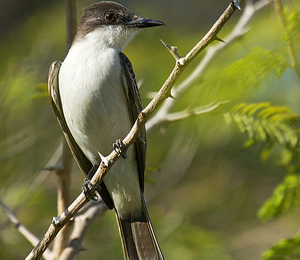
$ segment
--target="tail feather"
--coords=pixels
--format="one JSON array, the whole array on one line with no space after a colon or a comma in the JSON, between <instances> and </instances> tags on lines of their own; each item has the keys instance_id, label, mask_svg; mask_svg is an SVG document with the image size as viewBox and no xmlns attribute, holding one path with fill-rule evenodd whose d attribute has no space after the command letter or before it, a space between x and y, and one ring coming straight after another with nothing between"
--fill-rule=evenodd
<instances>
[{"instance_id":1,"label":"tail feather","mask_svg":"<svg viewBox=\"0 0 300 260\"><path fill-rule=\"evenodd\" d=\"M121 219L116 213L119 226L124 256L124 260L165 260L161 251L153 230L145 203L144 198L142 198L143 204L142 216L138 219L126 220Z\"/></svg>"}]
</instances>

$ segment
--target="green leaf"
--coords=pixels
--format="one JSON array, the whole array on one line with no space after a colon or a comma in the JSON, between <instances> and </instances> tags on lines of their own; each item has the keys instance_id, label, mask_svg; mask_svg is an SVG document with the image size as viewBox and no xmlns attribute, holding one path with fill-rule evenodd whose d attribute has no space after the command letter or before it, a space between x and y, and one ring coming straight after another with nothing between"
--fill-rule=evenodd
<instances>
[{"instance_id":1,"label":"green leaf","mask_svg":"<svg viewBox=\"0 0 300 260\"><path fill-rule=\"evenodd\" d=\"M228 125L232 123L232 118L229 112L225 112L227 113L224 113L223 117L224 116L225 123Z\"/></svg>"},{"instance_id":2,"label":"green leaf","mask_svg":"<svg viewBox=\"0 0 300 260\"><path fill-rule=\"evenodd\" d=\"M275 147L274 143L286 152L280 152L279 165L285 166L290 163L292 158L299 153L299 141L300 143L299 127L300 115L286 107L280 106L273 106L269 103L257 103L250 104L242 103L235 106L228 112L224 116L227 123L234 123L238 126L239 131L248 135L248 139L245 143L243 147L248 148L258 143L262 144L261 155L261 159L265 160L269 158Z\"/></svg>"},{"instance_id":3,"label":"green leaf","mask_svg":"<svg viewBox=\"0 0 300 260\"><path fill-rule=\"evenodd\" d=\"M264 254L262 260L290 260L294 259L295 260L300 259L300 236L296 236L296 237L289 239L285 239L281 241L276 245L272 247L266 252Z\"/></svg>"},{"instance_id":4,"label":"green leaf","mask_svg":"<svg viewBox=\"0 0 300 260\"><path fill-rule=\"evenodd\" d=\"M266 221L278 217L287 212L295 208L298 203L299 199L300 189L300 177L295 174L291 174L286 176L283 182L276 187L272 196L261 208L258 213L258 216L261 220Z\"/></svg>"},{"instance_id":5,"label":"green leaf","mask_svg":"<svg viewBox=\"0 0 300 260\"><path fill-rule=\"evenodd\" d=\"M289 42L291 41L291 37L296 34L299 34L300 32L299 23L300 25L300 12L298 11L293 11L289 13L289 9L285 8L287 9L284 9L284 13L287 29L285 35L283 36L283 40L287 42Z\"/></svg>"},{"instance_id":6,"label":"green leaf","mask_svg":"<svg viewBox=\"0 0 300 260\"><path fill-rule=\"evenodd\" d=\"M229 82L231 85L236 86L240 88L245 88L254 87L258 85L265 77L268 72L273 72L278 79L279 79L288 66L288 62L287 62L285 57L282 53L265 50L260 47L255 47L252 52L242 59L235 62L227 67L224 71L224 80Z\"/></svg>"},{"instance_id":7,"label":"green leaf","mask_svg":"<svg viewBox=\"0 0 300 260\"><path fill-rule=\"evenodd\" d=\"M274 145L275 144L266 143L262 148L261 154L260 154L262 162L263 161L265 161L270 158Z\"/></svg>"},{"instance_id":8,"label":"green leaf","mask_svg":"<svg viewBox=\"0 0 300 260\"><path fill-rule=\"evenodd\" d=\"M288 165L291 161L293 157L294 153L289 149L283 149L281 153L281 157L279 161L278 159L278 165L282 165L283 166Z\"/></svg>"}]
</instances>

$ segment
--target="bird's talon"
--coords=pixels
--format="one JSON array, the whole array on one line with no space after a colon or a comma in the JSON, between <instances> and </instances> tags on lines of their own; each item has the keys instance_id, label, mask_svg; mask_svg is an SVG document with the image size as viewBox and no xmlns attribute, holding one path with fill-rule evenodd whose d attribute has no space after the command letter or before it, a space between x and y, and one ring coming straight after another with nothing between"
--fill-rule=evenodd
<instances>
[{"instance_id":1,"label":"bird's talon","mask_svg":"<svg viewBox=\"0 0 300 260\"><path fill-rule=\"evenodd\" d=\"M86 198L89 202L89 200L97 201L98 199L97 195L95 195L95 190L96 190L94 186L90 183L90 179L86 178L84 180L82 189L84 193Z\"/></svg>"},{"instance_id":2,"label":"bird's talon","mask_svg":"<svg viewBox=\"0 0 300 260\"><path fill-rule=\"evenodd\" d=\"M114 150L122 157L125 159L127 158L126 151L127 153L127 149L124 144L119 138L113 145Z\"/></svg>"}]
</instances>

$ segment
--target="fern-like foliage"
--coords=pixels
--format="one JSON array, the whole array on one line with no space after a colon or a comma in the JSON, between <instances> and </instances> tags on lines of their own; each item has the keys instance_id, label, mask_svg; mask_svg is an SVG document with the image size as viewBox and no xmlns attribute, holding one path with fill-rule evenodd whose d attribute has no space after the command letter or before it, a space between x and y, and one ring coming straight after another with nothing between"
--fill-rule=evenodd
<instances>
[{"instance_id":1,"label":"fern-like foliage","mask_svg":"<svg viewBox=\"0 0 300 260\"><path fill-rule=\"evenodd\" d=\"M269 103L248 104L243 103L235 106L230 112L225 113L225 119L227 123L236 123L240 131L248 134L248 139L243 146L247 148L256 144L261 144L261 158L264 160L269 158L276 145L281 152L278 160L279 164L287 168L288 174L282 183L276 187L272 196L260 209L258 215L260 219L265 221L279 216L295 208L299 201L300 189L300 181L299 144L300 138L299 131L300 115L285 107L279 106L273 106Z\"/></svg>"},{"instance_id":2,"label":"fern-like foliage","mask_svg":"<svg viewBox=\"0 0 300 260\"><path fill-rule=\"evenodd\" d=\"M285 213L294 209L298 204L300 192L300 176L297 174L288 174L283 181L283 182L278 185L275 189L271 198L267 200L264 204L260 209L258 213L258 216L261 220L266 221L273 218L277 217Z\"/></svg>"},{"instance_id":3,"label":"fern-like foliage","mask_svg":"<svg viewBox=\"0 0 300 260\"><path fill-rule=\"evenodd\" d=\"M291 41L291 37L297 34L300 34L300 30L299 26L300 22L300 12L299 10L295 10L291 11L289 9L285 8L284 10L284 14L287 26L286 31L283 37L283 40L287 42L289 42Z\"/></svg>"},{"instance_id":4,"label":"fern-like foliage","mask_svg":"<svg viewBox=\"0 0 300 260\"><path fill-rule=\"evenodd\" d=\"M278 78L280 78L289 65L283 53L276 51L266 50L260 47L255 47L247 56L242 59L235 62L228 66L224 71L224 78L227 83L236 88L241 89L246 89L250 87L255 87L265 78L267 74L271 72Z\"/></svg>"},{"instance_id":5,"label":"fern-like foliage","mask_svg":"<svg viewBox=\"0 0 300 260\"><path fill-rule=\"evenodd\" d=\"M281 241L276 245L272 247L264 254L262 259L265 260L295 260L300 259L300 237L296 235L296 237L289 239L285 239Z\"/></svg>"},{"instance_id":6,"label":"fern-like foliage","mask_svg":"<svg viewBox=\"0 0 300 260\"><path fill-rule=\"evenodd\" d=\"M273 106L269 103L260 103L250 104L242 103L237 105L229 112L224 115L225 120L228 124L235 122L241 132L247 133L248 139L244 145L245 149L255 144L260 143L262 144L262 151L261 156L263 160L269 158L275 144L281 145L282 151L282 155L280 161L281 165L288 165L291 161L293 156L292 152L296 150L298 151L300 138L299 131L300 116L288 108L281 106Z\"/></svg>"}]
</instances>

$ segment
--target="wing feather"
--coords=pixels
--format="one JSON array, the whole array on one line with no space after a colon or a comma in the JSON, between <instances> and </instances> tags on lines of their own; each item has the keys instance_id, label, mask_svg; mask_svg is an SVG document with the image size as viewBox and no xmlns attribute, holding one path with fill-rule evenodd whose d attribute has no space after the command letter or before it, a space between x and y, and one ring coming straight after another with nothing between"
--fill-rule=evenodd
<instances>
[{"instance_id":1,"label":"wing feather","mask_svg":"<svg viewBox=\"0 0 300 260\"><path fill-rule=\"evenodd\" d=\"M66 121L64 115L61 102L59 90L59 72L62 62L58 61L54 61L50 67L49 71L48 80L48 89L51 99L51 104L55 115L63 131L66 140L77 163L81 170L87 175L92 171L94 171L98 168L90 162L76 142L73 136L70 131ZM103 181L100 185L101 189L99 192L106 205L111 209L113 208L113 202L104 184Z\"/></svg>"},{"instance_id":2,"label":"wing feather","mask_svg":"<svg viewBox=\"0 0 300 260\"><path fill-rule=\"evenodd\" d=\"M131 63L127 57L124 53L120 52L120 59L122 68L123 76L122 74L123 79L122 81L124 86L128 101L129 109L131 114L132 124L133 125L138 115L143 109L141 100L133 69ZM136 153L139 175L139 180L142 191L144 190L144 175L146 164L146 150L147 146L146 133L145 127L141 130L140 137L135 144L136 149Z\"/></svg>"}]
</instances>

